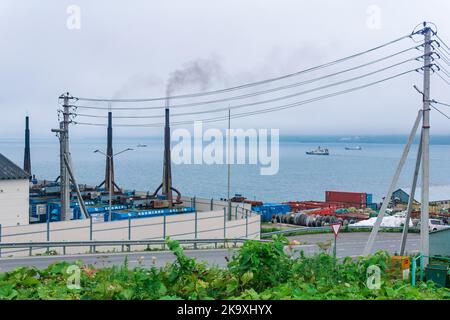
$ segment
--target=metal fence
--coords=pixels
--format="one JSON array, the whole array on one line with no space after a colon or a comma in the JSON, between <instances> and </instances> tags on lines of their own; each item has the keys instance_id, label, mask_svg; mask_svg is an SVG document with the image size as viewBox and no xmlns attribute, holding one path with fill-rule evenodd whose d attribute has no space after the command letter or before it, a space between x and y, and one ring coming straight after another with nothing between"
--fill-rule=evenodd
<instances>
[{"instance_id":1,"label":"metal fence","mask_svg":"<svg viewBox=\"0 0 450 320\"><path fill-rule=\"evenodd\" d=\"M132 240L110 241L69 241L55 242L11 243L0 243L0 249L26 249L31 257L34 249L46 249L47 253L52 248L62 248L62 254L66 256L66 247L90 247L90 253L95 253L98 247L121 247L121 252L130 251L132 246L147 246L148 249L151 246L160 246L164 250L166 246L166 241L161 239L162 240ZM239 242L239 245L250 239L234 238L236 239L178 239L177 241L182 245L191 244L195 248L201 245L212 245L217 249L222 244L225 246L231 243L235 248ZM269 240L265 240L255 239L252 241L265 242L272 242Z\"/></svg>"},{"instance_id":2,"label":"metal fence","mask_svg":"<svg viewBox=\"0 0 450 320\"><path fill-rule=\"evenodd\" d=\"M0 255L22 252L28 250L12 245L16 243L28 243L33 242L31 248L39 248L33 244L60 240L75 241L121 241L154 240L163 241L167 237L178 239L205 239L218 238L223 239L244 238L259 239L260 233L260 216L249 210L243 208L236 210L237 220L228 220L226 208L220 211L187 213L149 218L139 218L99 223L94 223L94 218L65 222L49 222L42 224L34 224L27 226L2 228L0 224Z\"/></svg>"},{"instance_id":3,"label":"metal fence","mask_svg":"<svg viewBox=\"0 0 450 320\"><path fill-rule=\"evenodd\" d=\"M301 235L301 234L322 233L331 233L332 231L331 226L324 226L322 227L304 227L292 228L270 232L265 233L261 233L261 238L265 238L270 237L274 235L285 234L289 234L293 233ZM351 231L364 230L366 229L371 231L372 227L370 226L352 226L350 225L341 229L345 232L347 230ZM381 230L391 230L397 232L401 232L403 229L403 227L380 227ZM416 228L409 228L409 232L417 232L420 230Z\"/></svg>"}]
</instances>

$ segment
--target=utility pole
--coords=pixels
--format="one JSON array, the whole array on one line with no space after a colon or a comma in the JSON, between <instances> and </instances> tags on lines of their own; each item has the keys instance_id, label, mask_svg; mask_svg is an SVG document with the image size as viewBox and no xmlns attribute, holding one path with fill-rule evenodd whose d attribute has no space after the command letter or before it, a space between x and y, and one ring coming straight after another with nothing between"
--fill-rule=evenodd
<instances>
[{"instance_id":1,"label":"utility pole","mask_svg":"<svg viewBox=\"0 0 450 320\"><path fill-rule=\"evenodd\" d=\"M420 246L421 252L425 257L424 264L427 265L429 260L428 258L429 254L429 142L430 120L430 84L431 62L431 40L432 32L431 28L426 26L426 23L424 23L424 72L423 97L423 115L422 138L422 177L421 200L421 215Z\"/></svg>"},{"instance_id":2,"label":"utility pole","mask_svg":"<svg viewBox=\"0 0 450 320\"><path fill-rule=\"evenodd\" d=\"M59 129L52 129L51 131L56 133L60 142L60 187L61 209L61 215L60 220L63 221L70 220L70 208L71 178L74 185L76 182L70 167L69 137L70 109L69 101L71 98L69 93L65 93L58 98L63 99L63 118L60 122L60 126ZM76 186L78 196L84 215L87 216L85 208L83 201L80 197L78 186Z\"/></svg>"},{"instance_id":3,"label":"utility pole","mask_svg":"<svg viewBox=\"0 0 450 320\"><path fill-rule=\"evenodd\" d=\"M227 190L228 210L228 220L231 220L231 200L230 196L231 184L231 158L230 160L231 150L231 111L229 107L228 112L228 143L227 164Z\"/></svg>"},{"instance_id":4,"label":"utility pole","mask_svg":"<svg viewBox=\"0 0 450 320\"><path fill-rule=\"evenodd\" d=\"M413 178L411 190L410 195L408 200L407 211L404 225L403 229L401 242L400 249L400 254L402 257L405 253L406 242L409 230L409 224L411 219L411 215L415 199L414 201L416 189L420 167L422 155L422 132L417 153L416 161Z\"/></svg>"},{"instance_id":5,"label":"utility pole","mask_svg":"<svg viewBox=\"0 0 450 320\"><path fill-rule=\"evenodd\" d=\"M61 176L60 180L61 190L61 221L70 220L70 183L69 176L66 163L65 162L65 158L69 156L69 93L67 93L62 96L63 100L63 111L62 142L62 163L63 161Z\"/></svg>"},{"instance_id":6,"label":"utility pole","mask_svg":"<svg viewBox=\"0 0 450 320\"><path fill-rule=\"evenodd\" d=\"M109 198L108 202L109 204L109 208L108 210L109 214L108 221L112 221L112 199L114 192L114 187L115 183L112 179L112 174L110 174L108 178L104 177L106 178L104 179L108 179L108 183L105 182L105 185L109 185L110 187L108 191L109 191ZM133 151L133 149L129 148L127 148L115 154L109 154L107 150L107 153L106 153L98 149L93 152L95 153L99 153L105 156L107 160L106 160L109 164L109 168L112 168L112 158L122 153L129 151ZM112 148L111 151L112 153Z\"/></svg>"},{"instance_id":7,"label":"utility pole","mask_svg":"<svg viewBox=\"0 0 450 320\"><path fill-rule=\"evenodd\" d=\"M419 171L420 159L422 163L422 177L421 200L420 245L420 251L424 256L424 266L428 265L429 247L429 140L430 118L430 89L431 59L432 50L431 43L432 29L424 22L421 32L424 36L424 64L423 68L424 74L423 94L414 86L423 96L423 107L419 113L413 128L410 134L408 142L405 148L386 197L383 202L377 218L364 250L363 254L366 255L370 254L384 215L392 195L393 189L397 183L400 174L417 130L420 120L422 123L421 142L419 146L419 153L417 157L414 176ZM409 223L410 212L412 209L416 177L413 177L413 186L408 205L407 218L405 223ZM404 251L408 229L406 225L403 232L400 251Z\"/></svg>"},{"instance_id":8,"label":"utility pole","mask_svg":"<svg viewBox=\"0 0 450 320\"><path fill-rule=\"evenodd\" d=\"M422 119L422 113L423 112L419 111L416 119L412 129L409 135L407 144L405 146L400 160L398 164L387 193L385 198L379 211L378 215L371 232L363 252L364 256L371 254L372 249L377 235L387 208L391 200L394 189L396 186L401 173L405 163L411 146L413 142L418 128Z\"/></svg>"}]
</instances>

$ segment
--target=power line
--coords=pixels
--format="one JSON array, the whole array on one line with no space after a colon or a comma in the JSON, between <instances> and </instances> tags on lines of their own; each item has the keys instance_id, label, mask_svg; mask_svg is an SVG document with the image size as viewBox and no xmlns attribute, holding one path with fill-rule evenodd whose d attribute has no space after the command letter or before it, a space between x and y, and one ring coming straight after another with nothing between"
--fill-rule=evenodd
<instances>
[{"instance_id":1,"label":"power line","mask_svg":"<svg viewBox=\"0 0 450 320\"><path fill-rule=\"evenodd\" d=\"M443 73L449 77L450 77L450 72L443 66L438 62L436 62L436 65L441 69L439 70L443 72Z\"/></svg>"},{"instance_id":2,"label":"power line","mask_svg":"<svg viewBox=\"0 0 450 320\"><path fill-rule=\"evenodd\" d=\"M436 107L431 104L429 105L448 119L450 120L450 116L449 116Z\"/></svg>"},{"instance_id":3,"label":"power line","mask_svg":"<svg viewBox=\"0 0 450 320\"><path fill-rule=\"evenodd\" d=\"M440 49L442 48L438 48L437 50L439 55L440 55L440 58L448 64L450 64L450 57L446 55L446 53L442 50Z\"/></svg>"},{"instance_id":4,"label":"power line","mask_svg":"<svg viewBox=\"0 0 450 320\"><path fill-rule=\"evenodd\" d=\"M413 72L417 72L419 69L413 69L386 78L363 85L355 87L345 90L339 91L325 95L314 98L280 106L267 108L265 109L249 112L235 114L230 117L234 118L241 118L249 116L273 112L287 109L292 108L303 105L337 96L349 93L382 83L402 76ZM222 121L228 119L228 116L222 116L220 117L210 118L187 121L171 123L171 126L178 125L190 124L196 121L211 122L215 122ZM151 123L147 124L116 124L115 127L159 127L164 126L164 123ZM75 124L93 126L106 126L106 124L96 123L79 122L75 122Z\"/></svg>"},{"instance_id":5,"label":"power line","mask_svg":"<svg viewBox=\"0 0 450 320\"><path fill-rule=\"evenodd\" d=\"M439 78L443 80L446 84L450 85L450 82L443 77L438 73L435 73Z\"/></svg>"},{"instance_id":6,"label":"power line","mask_svg":"<svg viewBox=\"0 0 450 320\"><path fill-rule=\"evenodd\" d=\"M237 109L275 102L292 98L302 95L344 84L371 76L399 66L408 62L414 61L418 58L412 58L368 73L362 75L326 85L295 93L274 98L266 100L248 103L222 108L207 110L193 112L181 113L177 113L172 115L172 117L181 116L187 116L208 113L221 112L226 111L229 109ZM131 119L138 118L161 118L165 115L136 115L134 116L115 116L115 118ZM85 117L98 118L106 118L107 116L94 115L84 114L77 114L77 116Z\"/></svg>"},{"instance_id":7,"label":"power line","mask_svg":"<svg viewBox=\"0 0 450 320\"><path fill-rule=\"evenodd\" d=\"M439 102L441 101L437 101L433 99L431 102L437 104L445 106L450 107L450 104Z\"/></svg>"},{"instance_id":8,"label":"power line","mask_svg":"<svg viewBox=\"0 0 450 320\"><path fill-rule=\"evenodd\" d=\"M446 48L446 49L450 51L450 48L446 43L440 36L436 34L435 36L437 37L441 44L443 44Z\"/></svg>"},{"instance_id":9,"label":"power line","mask_svg":"<svg viewBox=\"0 0 450 320\"><path fill-rule=\"evenodd\" d=\"M345 73L366 67L396 56L411 50L419 48L421 46L416 46L395 53L385 57L347 69L304 81L286 85L265 90L236 96L213 100L189 103L174 105L170 105L170 108L178 108L195 107L203 105L226 102L236 100L244 99L256 96L301 86L323 80ZM104 110L108 109L119 110L154 110L167 108L164 106L142 107L117 107L111 108L80 105L75 105L73 106L81 109ZM390 66L394 67L401 64L419 59L423 57L423 55L411 59L405 60L398 64Z\"/></svg>"},{"instance_id":10,"label":"power line","mask_svg":"<svg viewBox=\"0 0 450 320\"><path fill-rule=\"evenodd\" d=\"M169 99L191 98L195 97L204 96L233 91L255 86L264 84L289 78L324 68L352 59L388 46L405 39L410 38L415 34L420 33L422 29L411 34L406 35L370 49L336 60L313 67L285 75L254 82L232 87L228 88L204 92L170 96L138 99L106 99L82 97L74 97L74 99L79 101L104 102L119 102L123 103L140 102L163 101Z\"/></svg>"}]
</instances>

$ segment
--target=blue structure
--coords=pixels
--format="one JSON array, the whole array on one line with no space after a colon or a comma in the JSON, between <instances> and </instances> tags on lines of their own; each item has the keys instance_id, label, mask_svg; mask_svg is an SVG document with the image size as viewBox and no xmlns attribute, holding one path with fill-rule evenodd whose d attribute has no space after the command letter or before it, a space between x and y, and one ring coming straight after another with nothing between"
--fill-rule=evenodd
<instances>
[{"instance_id":1,"label":"blue structure","mask_svg":"<svg viewBox=\"0 0 450 320\"><path fill-rule=\"evenodd\" d=\"M286 204L268 203L266 203L260 206L256 206L252 207L252 210L260 214L261 214L261 218L263 222L271 221L273 215L280 214L285 214L291 212L291 208L290 205Z\"/></svg>"},{"instance_id":2,"label":"blue structure","mask_svg":"<svg viewBox=\"0 0 450 320\"><path fill-rule=\"evenodd\" d=\"M166 215L170 215L195 212L195 209L191 207L179 207L175 208L151 209L147 210L125 211L116 211L112 212L112 221L121 220L140 218L154 217ZM104 221L109 221L109 212L104 213Z\"/></svg>"},{"instance_id":3,"label":"blue structure","mask_svg":"<svg viewBox=\"0 0 450 320\"><path fill-rule=\"evenodd\" d=\"M392 198L390 199L399 201L401 203L407 204L409 200L409 194L405 192L405 191L401 189L397 189L397 190L393 192L392 197Z\"/></svg>"}]
</instances>

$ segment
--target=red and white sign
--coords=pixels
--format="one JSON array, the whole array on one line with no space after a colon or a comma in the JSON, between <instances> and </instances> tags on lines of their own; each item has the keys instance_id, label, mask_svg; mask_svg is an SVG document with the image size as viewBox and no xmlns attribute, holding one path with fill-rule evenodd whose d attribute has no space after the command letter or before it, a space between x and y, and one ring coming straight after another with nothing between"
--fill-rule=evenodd
<instances>
[{"instance_id":1,"label":"red and white sign","mask_svg":"<svg viewBox=\"0 0 450 320\"><path fill-rule=\"evenodd\" d=\"M331 227L333 232L335 236L336 237L337 237L341 227L341 224L339 223L335 223L337 224L332 224Z\"/></svg>"}]
</instances>

